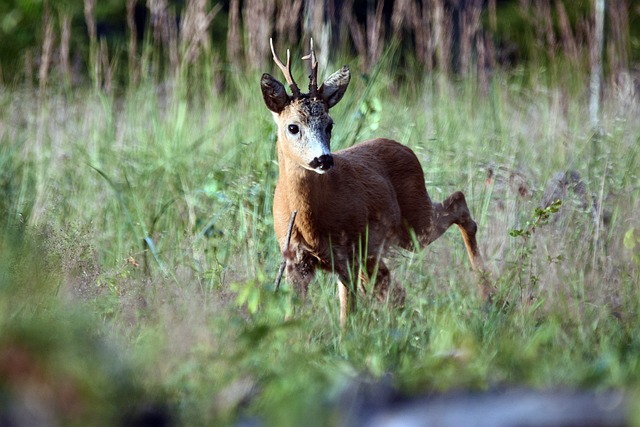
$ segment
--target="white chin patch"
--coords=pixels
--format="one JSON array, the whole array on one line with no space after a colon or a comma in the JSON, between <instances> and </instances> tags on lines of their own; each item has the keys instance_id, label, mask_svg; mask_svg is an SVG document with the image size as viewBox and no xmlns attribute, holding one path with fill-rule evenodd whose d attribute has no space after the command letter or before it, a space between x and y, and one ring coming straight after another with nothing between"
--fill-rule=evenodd
<instances>
[{"instance_id":1,"label":"white chin patch","mask_svg":"<svg viewBox=\"0 0 640 427\"><path fill-rule=\"evenodd\" d=\"M310 171L316 172L316 173L321 175L326 173L330 170L323 170L319 167L315 168L312 168L308 166L304 166L304 168Z\"/></svg>"}]
</instances>

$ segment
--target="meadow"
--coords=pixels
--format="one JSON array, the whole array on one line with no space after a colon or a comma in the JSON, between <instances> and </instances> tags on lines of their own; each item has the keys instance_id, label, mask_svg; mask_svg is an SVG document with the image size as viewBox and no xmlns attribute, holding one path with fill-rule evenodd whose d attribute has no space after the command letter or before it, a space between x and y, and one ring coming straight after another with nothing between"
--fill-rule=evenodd
<instances>
[{"instance_id":1,"label":"meadow","mask_svg":"<svg viewBox=\"0 0 640 427\"><path fill-rule=\"evenodd\" d=\"M334 276L320 274L312 284L309 300L302 304L286 284L275 293L274 280L281 258L273 232L272 198L278 172L275 148L275 126L259 92L260 72L212 69L159 82L151 77L125 90L49 85L43 94L25 84L0 87L0 181L3 236L0 242L0 361L23 361L23 372L4 367L0 392L5 404L19 404L34 392L41 416L59 420L64 425L110 425L121 417L168 416L177 425L229 425L240 419L271 425L340 425L341 402L353 383L386 381L407 396L462 390L482 391L518 387L546 390L622 390L636 403L640 382L640 158L639 96L609 81L605 86L599 129L592 129L589 118L586 74L580 70L539 66L492 72L488 81L435 74L405 77L391 47L371 72L355 72L344 100L331 111L334 121L333 150L373 137L391 137L413 148L421 161L431 199L440 200L461 189L479 226L478 242L498 294L492 305L479 300L462 241L454 228L423 251L391 253L392 276L407 288L404 310L364 298L343 332L340 327ZM345 57L321 71L321 77L356 58ZM27 371L31 389L15 379ZM640 414L629 414L633 424L640 425Z\"/></svg>"}]
</instances>

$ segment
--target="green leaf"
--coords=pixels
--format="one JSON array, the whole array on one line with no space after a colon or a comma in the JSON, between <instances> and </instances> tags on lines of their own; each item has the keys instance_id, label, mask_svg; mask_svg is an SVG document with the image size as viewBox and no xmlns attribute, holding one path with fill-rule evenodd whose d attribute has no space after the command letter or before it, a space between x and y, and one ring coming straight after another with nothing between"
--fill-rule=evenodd
<instances>
[{"instance_id":1,"label":"green leaf","mask_svg":"<svg viewBox=\"0 0 640 427\"><path fill-rule=\"evenodd\" d=\"M630 229L626 231L624 236L623 243L626 249L633 250L636 246L638 242L638 240L635 235L635 230L634 228L630 228Z\"/></svg>"}]
</instances>

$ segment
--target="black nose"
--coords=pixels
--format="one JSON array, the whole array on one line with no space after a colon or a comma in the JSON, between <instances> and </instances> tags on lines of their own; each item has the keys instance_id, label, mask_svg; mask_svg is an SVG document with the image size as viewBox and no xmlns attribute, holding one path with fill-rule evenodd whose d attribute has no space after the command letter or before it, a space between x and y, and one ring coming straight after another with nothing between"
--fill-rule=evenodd
<instances>
[{"instance_id":1,"label":"black nose","mask_svg":"<svg viewBox=\"0 0 640 427\"><path fill-rule=\"evenodd\" d=\"M311 168L316 169L320 169L324 171L328 170L332 168L334 164L333 158L331 154L325 154L315 158L309 164Z\"/></svg>"}]
</instances>

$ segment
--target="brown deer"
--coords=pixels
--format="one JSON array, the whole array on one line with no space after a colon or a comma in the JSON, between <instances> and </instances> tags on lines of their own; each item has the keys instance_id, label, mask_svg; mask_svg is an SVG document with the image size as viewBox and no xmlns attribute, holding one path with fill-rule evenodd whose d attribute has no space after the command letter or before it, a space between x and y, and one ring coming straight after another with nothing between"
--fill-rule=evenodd
<instances>
[{"instance_id":1,"label":"brown deer","mask_svg":"<svg viewBox=\"0 0 640 427\"><path fill-rule=\"evenodd\" d=\"M393 140L381 138L370 140L336 152L329 151L333 121L328 111L342 99L350 80L350 71L346 65L332 75L319 87L317 83L318 67L312 41L309 54L301 59L311 61L309 93L301 93L292 76L289 49L285 66L277 56L271 39L272 58L283 73L292 93L288 95L283 84L266 72L261 77L261 89L267 108L272 111L277 125L277 146L279 177L275 191L273 211L275 232L286 263L287 278L304 299L316 269L332 271L338 275L338 291L340 302L340 322L344 328L349 310L354 308L357 291L364 292L366 280L374 280L374 293L381 301L390 296L397 302L404 302L404 290L397 284L389 296L391 285L390 274L382 258L389 247L396 246L407 249L415 249L415 244L426 246L437 239L454 223L460 228L473 270L482 268L482 261L476 241L477 226L471 216L462 192L455 192L442 203L431 202L426 189L421 164L411 149ZM293 210L297 212L288 243L287 236ZM358 274L358 266L364 266L362 273Z\"/></svg>"}]
</instances>

